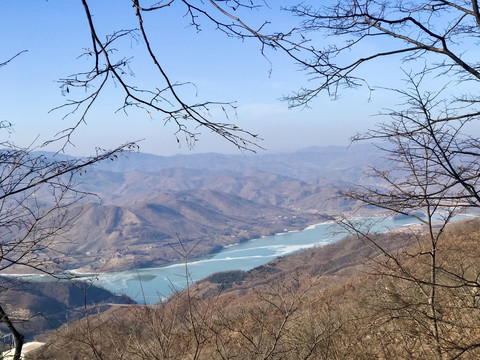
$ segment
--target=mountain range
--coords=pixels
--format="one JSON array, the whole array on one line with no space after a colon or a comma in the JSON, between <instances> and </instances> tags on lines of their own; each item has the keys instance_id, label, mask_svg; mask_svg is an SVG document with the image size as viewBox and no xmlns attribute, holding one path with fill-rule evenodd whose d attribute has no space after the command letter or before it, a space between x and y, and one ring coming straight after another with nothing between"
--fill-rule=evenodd
<instances>
[{"instance_id":1,"label":"mountain range","mask_svg":"<svg viewBox=\"0 0 480 360\"><path fill-rule=\"evenodd\" d=\"M357 205L339 196L342 192L357 183L368 184L372 181L365 173L369 165L380 166L384 163L375 145L358 145L349 147L326 147L310 148L291 153L234 155L210 154L180 155L165 157L139 153L128 153L114 161L103 163L89 169L77 178L77 189L95 194L73 208L73 213L79 213L74 225L65 234L67 241L62 241L56 248L63 254L62 265L65 269L80 269L84 271L109 271L164 264L172 261L204 255L231 244L288 230L296 230L326 220L328 216L353 211Z\"/></svg>"}]
</instances>

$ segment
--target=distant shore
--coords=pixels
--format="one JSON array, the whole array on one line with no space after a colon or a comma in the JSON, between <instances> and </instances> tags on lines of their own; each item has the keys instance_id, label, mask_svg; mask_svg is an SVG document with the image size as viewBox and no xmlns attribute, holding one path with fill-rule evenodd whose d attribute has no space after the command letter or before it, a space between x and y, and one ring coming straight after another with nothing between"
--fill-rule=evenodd
<instances>
[{"instance_id":1,"label":"distant shore","mask_svg":"<svg viewBox=\"0 0 480 360\"><path fill-rule=\"evenodd\" d=\"M86 267L78 267L80 268L69 269L59 274L60 277L73 280L93 277L98 274L106 274L132 270L134 268L129 268L105 271L93 271ZM27 278L30 277L50 277L50 275L40 272L33 272L29 269L25 269L25 273L16 267L11 273L7 271L0 274L0 276L9 277ZM309 225L302 229L288 230L284 232L280 232L265 236L260 237L261 238L279 236L290 233L313 230L318 226L321 226L327 224L333 224L334 220L326 220ZM259 239L259 237L254 237L253 238L243 241L221 247L203 256L213 255L224 249L227 249L238 244ZM394 229L388 231L403 232L414 227L421 227L422 223L410 223ZM150 266L161 268L177 264L179 261L171 261L155 266ZM373 216L367 216L371 219L389 217L392 215L382 214L378 214ZM460 214L462 217L473 218L479 217L479 215L471 214ZM366 217L359 216L349 218L352 220L363 219ZM192 261L201 257L189 259Z\"/></svg>"}]
</instances>

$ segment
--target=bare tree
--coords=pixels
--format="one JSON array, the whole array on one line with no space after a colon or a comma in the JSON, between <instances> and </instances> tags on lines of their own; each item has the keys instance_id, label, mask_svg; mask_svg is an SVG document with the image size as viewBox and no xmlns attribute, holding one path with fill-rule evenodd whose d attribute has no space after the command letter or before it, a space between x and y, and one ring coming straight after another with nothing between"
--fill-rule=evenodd
<instances>
[{"instance_id":1,"label":"bare tree","mask_svg":"<svg viewBox=\"0 0 480 360\"><path fill-rule=\"evenodd\" d=\"M95 156L84 158L71 158L47 155L35 152L27 148L20 148L7 141L2 141L0 147L0 272L12 267L17 271L27 268L29 272L39 272L54 276L62 269L60 265L62 255L55 249L59 242L68 241L62 236L73 223L78 213L71 212L72 205L78 202L87 194L75 189L75 175L81 174L98 162L115 158L123 151L137 147L132 143L123 145L110 151L99 150ZM0 305L0 321L5 322L15 337L15 359L19 358L24 337L16 330L12 320ZM10 129L10 124L2 122L0 130L5 133Z\"/></svg>"},{"instance_id":2,"label":"bare tree","mask_svg":"<svg viewBox=\"0 0 480 360\"><path fill-rule=\"evenodd\" d=\"M425 198L437 202L442 207L452 207L475 208L479 206L478 181L478 173L479 167L477 150L480 145L477 138L464 131L476 117L457 115L462 109L454 108L441 97L442 91L431 92L422 90L423 73L419 78L408 77L408 86L404 89L393 89L394 94L405 100L400 110L387 110L382 115L387 119L365 134L357 134L352 140L357 141L377 141L379 150L383 150L393 167L385 170L372 169L373 173L384 180L392 188L391 192L375 191L376 197L371 201L386 208L390 207L401 213L401 205L410 210L416 203L419 208L424 206ZM417 188L403 179L401 175L414 173L417 168L428 174L429 187L419 193L409 190ZM401 189L405 192L400 196ZM362 200L368 201L367 197Z\"/></svg>"},{"instance_id":3,"label":"bare tree","mask_svg":"<svg viewBox=\"0 0 480 360\"><path fill-rule=\"evenodd\" d=\"M216 133L242 150L255 150L258 146L258 135L231 123L230 116L236 113L235 102L222 102L210 100L195 102L188 101L182 89L193 84L176 82L165 70L158 55L161 50L155 47L150 40L154 35L149 30L149 22L155 21L173 6L184 10L187 25L199 32L202 28L202 22L212 25L227 36L242 39L254 38L259 40L261 52L267 47L271 47L287 38L291 34L278 33L264 34L268 21L261 22L254 27L237 16L267 5L263 1L241 0L195 2L191 1L143 1L135 0L123 5L132 7L132 17L136 18L138 27L131 29L119 29L111 34L100 34L97 25L103 21L94 17L94 7L90 6L90 1L81 0L92 41L82 56L91 60L91 68L61 79L59 83L63 93L74 98L54 109L68 109L67 115L79 114L74 125L64 130L52 141L62 139L69 143L74 130L83 122L100 95L110 82L115 82L123 92L124 97L117 110L126 112L132 108L142 109L149 118L157 114L163 115L165 122L173 122L177 128L175 135L179 143L182 137L191 147L197 139L199 133L195 130L199 127ZM144 51L151 61L152 77L157 77L158 83L150 88L135 84L134 75L135 59L124 51L117 51L125 38L133 39L142 46L138 51ZM214 120L210 114L211 109L218 109L225 114L225 122Z\"/></svg>"},{"instance_id":4,"label":"bare tree","mask_svg":"<svg viewBox=\"0 0 480 360\"><path fill-rule=\"evenodd\" d=\"M81 0L86 21L86 30L90 34L91 42L82 56L90 60L88 70L74 71L72 75L58 80L63 93L72 98L51 110L66 110L66 116L76 116L73 125L62 130L44 145L60 141L60 150L66 150L73 140L72 135L79 126L86 121L87 116L109 83L114 82L123 92L123 98L118 110L127 112L131 108L143 109L150 118L157 113L162 114L166 122L173 122L178 127L175 135L179 143L182 135L190 146L197 140L197 127L202 127L220 135L240 149L253 150L258 146L257 135L241 128L230 122L228 114L235 113L235 103L205 100L193 103L185 99L181 88L191 84L183 84L171 79L159 61L158 50L151 44L148 23L153 17L171 6L183 7L190 25L199 32L201 28L200 21L208 22L227 35L241 39L254 38L260 40L261 49L286 36L281 33L266 35L260 34L268 21L258 24L256 28L248 26L244 21L235 15L237 10L253 10L264 3L246 0L194 2L188 1L147 1L131 0L132 16L136 18L138 27L133 29L119 29L111 34L101 34L95 17L88 0ZM81 174L89 166L103 160L112 159L120 152L137 146L133 143L125 144L109 151L100 150L93 157L78 159L64 158L60 160L36 153L30 148L19 148L7 141L2 141L0 153L0 271L13 267L22 266L54 276L58 258L54 244L62 240L63 233L72 225L76 215L70 211L71 205L81 200L85 194L75 189L75 174ZM122 40L132 38L140 43L150 60L159 80L151 89L135 85L132 68L133 59L122 51L116 51ZM227 118L225 122L214 121L210 115L211 108L220 108ZM14 359L19 359L23 340L20 334L13 328L17 343ZM2 69L27 50L18 51L0 63ZM4 311L0 319L10 326L12 322ZM0 127L4 134L8 131L10 124L2 123Z\"/></svg>"},{"instance_id":5,"label":"bare tree","mask_svg":"<svg viewBox=\"0 0 480 360\"><path fill-rule=\"evenodd\" d=\"M330 5L311 5L305 2L287 9L304 20L299 31L305 34L314 33L321 36L325 39L326 46L312 44L303 64L318 85L303 89L289 98L292 106L305 105L321 92L325 90L335 98L343 87L355 87L368 83L368 78L359 73L363 64L370 62L387 60L396 65L395 59L400 59L406 67L421 68L426 63L428 72L461 82L479 81L478 61L473 53L478 45L478 34L480 30L480 16L477 1L445 1L441 0L405 2L401 1L351 0L339 0Z\"/></svg>"},{"instance_id":6,"label":"bare tree","mask_svg":"<svg viewBox=\"0 0 480 360\"><path fill-rule=\"evenodd\" d=\"M449 239L445 234L446 226L458 211L478 207L479 142L472 130L479 117L477 84L480 79L479 62L476 53L480 28L480 12L476 1L404 1L340 0L330 5L313 5L302 3L287 9L304 20L300 29L304 36L312 33L324 41L325 46L310 42L311 47L300 63L311 76L313 85L285 98L291 106L306 106L322 92L326 92L334 98L338 97L344 88L364 86L371 90L380 89L362 69L365 64L384 61L383 66L400 63L406 75L406 86L384 89L405 100L399 109L381 111L386 120L365 134L358 134L353 139L381 142L378 146L389 161L389 167L371 169L378 186L360 187L345 194L366 204L380 207L392 213L413 217L425 226L420 233L411 233L418 241L417 248L401 252L392 252L381 246L374 237L354 222L342 220L345 226L383 254L384 259L379 258L374 272L382 279L390 279L390 285L378 280L382 287L375 290L381 302L377 304L378 316L376 332L380 331L405 344L406 356L430 356L441 359L476 355L478 326L465 319L465 313L474 318L479 310L476 304L466 305L468 294L478 292L478 273L462 259L449 257ZM470 331L470 342L461 340L453 334ZM302 49L296 48L298 58Z\"/></svg>"},{"instance_id":7,"label":"bare tree","mask_svg":"<svg viewBox=\"0 0 480 360\"><path fill-rule=\"evenodd\" d=\"M386 112L388 119L369 133L357 136L357 139L385 140L378 147L389 161L385 168L370 168L371 174L377 179L376 186L360 186L346 193L348 197L386 210L392 214L413 217L424 226L420 230L412 230L411 236L417 239L418 246L394 253L378 243L375 237L353 221L342 219L340 223L383 254L383 258L374 259L377 265L372 272L381 278L390 279L387 284L384 280L377 296L382 299L376 311L380 323L398 323L398 328L403 329L404 341L414 348L422 346L438 359L472 356L477 352L477 336L473 336L467 344L453 335L466 328L476 333L479 327L463 317L467 311L473 316L479 311L477 304L465 308L466 294L478 289L478 273L467 264L468 260L449 257L450 241L446 233L447 225L458 212L478 206L478 163L475 151L477 140L463 133L462 129L469 119L456 119L452 114L455 110L448 107L441 99L441 92L430 93L421 91L421 83L411 76L409 80L410 87L404 90L394 90L406 99L404 110ZM415 343L411 342L412 331L419 336Z\"/></svg>"}]
</instances>

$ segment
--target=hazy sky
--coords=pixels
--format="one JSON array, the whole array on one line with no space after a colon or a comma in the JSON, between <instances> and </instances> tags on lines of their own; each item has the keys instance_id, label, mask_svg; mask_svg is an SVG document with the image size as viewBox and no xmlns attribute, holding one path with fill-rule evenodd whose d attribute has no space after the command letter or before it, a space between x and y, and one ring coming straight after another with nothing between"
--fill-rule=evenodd
<instances>
[{"instance_id":1,"label":"hazy sky","mask_svg":"<svg viewBox=\"0 0 480 360\"><path fill-rule=\"evenodd\" d=\"M259 134L264 140L259 144L271 151L282 151L317 145L347 145L351 136L372 126L378 120L371 116L383 106L389 106L393 100L388 93L375 93L370 102L367 90L346 90L340 100L332 101L325 95L321 96L307 109L290 109L278 99L308 83L308 76L284 54L277 52L267 52L268 60L260 54L258 42L254 40L244 41L228 38L202 19L198 21L205 26L199 34L184 16L184 10L172 7L146 18L145 25L152 39L152 43L164 68L174 82L193 82L197 89L191 87L190 94L198 94L198 100L237 101L238 117L229 118L243 128ZM48 112L54 107L62 104L77 95L74 91L63 97L56 80L74 73L91 69L91 59L78 56L91 46L88 26L80 1L53 0L3 1L0 14L1 62L23 49L28 51L0 69L0 119L15 124L11 139L23 145L34 143L38 145L75 121L75 116L61 120L66 111ZM185 143L180 149L173 135L176 127L164 123L161 114L154 114L152 119L143 112L130 111L128 116L115 112L124 99L113 84L99 99L87 117L87 124L80 127L72 139L76 147L68 147L66 151L72 154L90 154L97 146L108 148L130 140L146 139L140 143L141 151L165 155L183 152L239 152L231 144L203 130L195 149L189 150ZM128 1L91 0L90 5L101 39L115 30L136 27L134 12ZM155 79L143 46L133 39L125 42L119 50L124 51L126 57L133 56L131 71L135 74L134 82L155 85ZM248 20L257 25L267 19L272 21L272 28L290 29L298 20L275 9L282 1L271 1L272 8L249 13ZM361 69L379 81L386 77L380 64L373 64ZM213 120L224 121L223 113L213 113Z\"/></svg>"}]
</instances>

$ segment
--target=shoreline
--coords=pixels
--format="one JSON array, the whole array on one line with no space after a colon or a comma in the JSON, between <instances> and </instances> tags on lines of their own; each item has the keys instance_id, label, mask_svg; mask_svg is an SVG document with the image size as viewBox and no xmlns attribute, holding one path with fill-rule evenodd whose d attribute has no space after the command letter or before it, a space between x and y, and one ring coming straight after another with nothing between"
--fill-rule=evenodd
<instances>
[{"instance_id":1,"label":"shoreline","mask_svg":"<svg viewBox=\"0 0 480 360\"><path fill-rule=\"evenodd\" d=\"M292 230L284 232L274 233L266 236L256 237L220 247L217 249L204 255L189 260L191 261L195 261L202 258L202 257L214 255L225 249L247 242L268 237L280 236L285 234L311 230L320 225L332 224L335 222L331 220L326 220L324 221L309 225L302 229ZM69 269L62 272L59 277L65 278L65 280L81 280L82 277L85 278L93 277L100 274L110 274L133 270L136 268L131 268L113 271L105 271L93 272L81 267L79 268ZM49 277L49 274L35 273L8 273L6 274L0 274L0 276L9 277ZM158 266L147 267L152 269L157 268L164 268L170 266L175 266L184 262L172 261ZM68 277L69 273L72 277ZM66 275L68 276L61 276Z\"/></svg>"},{"instance_id":2,"label":"shoreline","mask_svg":"<svg viewBox=\"0 0 480 360\"><path fill-rule=\"evenodd\" d=\"M225 249L244 243L255 240L270 237L279 236L290 233L295 233L303 231L311 230L318 226L330 224L335 222L331 220L326 220L324 221L309 225L302 229L292 230L285 232L273 233L272 235L268 235L259 237L253 237L253 238L241 241L231 244L219 247L219 248L207 254L194 258L190 259L190 261L195 261L204 257L214 255L220 252ZM66 272L79 275L84 277L93 276L99 274L108 274L117 273L125 271L130 271L135 269L133 268L115 271L103 271L95 273L82 271L82 268L77 268L75 269L67 270ZM148 267L149 269L153 269L157 268L159 269L180 264L184 262L172 261L159 266Z\"/></svg>"},{"instance_id":3,"label":"shoreline","mask_svg":"<svg viewBox=\"0 0 480 360\"><path fill-rule=\"evenodd\" d=\"M327 220L309 225L302 229L276 233L270 235L254 238L220 247L214 251L199 257L190 259L190 261L196 261L204 257L214 255L225 249L247 242L269 237L281 236L290 233L295 233L312 230L319 226L326 225L330 225L336 222L332 220ZM112 274L135 270L135 268L121 269L123 270L91 272L84 268L76 268L63 271L58 276L60 280L82 280L82 278L90 278L102 274ZM50 275L42 273L8 273L4 274L0 274L0 277L15 278L26 278L30 277L43 278L49 278ZM159 268L158 269L172 266L176 266L184 262L172 261L158 266L145 267L151 269ZM403 230L410 227L422 225L421 223L409 223L399 227L399 228L386 230L388 231ZM467 221L471 219L478 218L480 215L470 214L458 214L463 217L467 217L467 219L460 219L457 221ZM381 218L393 218L393 215L379 214L381 215L369 216L372 220L377 220ZM359 216L348 218L352 220L364 219L365 217Z\"/></svg>"}]
</instances>

